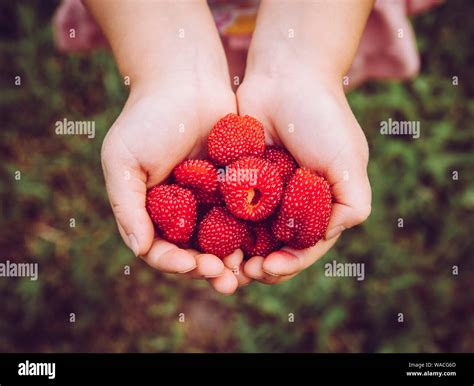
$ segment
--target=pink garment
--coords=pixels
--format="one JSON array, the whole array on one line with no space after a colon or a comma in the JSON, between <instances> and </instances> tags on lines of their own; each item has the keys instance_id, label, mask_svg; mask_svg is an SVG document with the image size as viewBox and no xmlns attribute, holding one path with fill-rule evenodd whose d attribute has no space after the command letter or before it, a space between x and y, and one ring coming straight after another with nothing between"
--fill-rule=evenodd
<instances>
[{"instance_id":1,"label":"pink garment","mask_svg":"<svg viewBox=\"0 0 474 386\"><path fill-rule=\"evenodd\" d=\"M88 51L95 48L108 46L107 41L100 28L83 4L81 0L62 0L53 17L53 24L55 43L58 49L63 52L79 52Z\"/></svg>"},{"instance_id":2,"label":"pink garment","mask_svg":"<svg viewBox=\"0 0 474 386\"><path fill-rule=\"evenodd\" d=\"M349 72L349 89L371 79L404 79L413 77L418 73L420 64L414 33L408 16L425 11L436 5L440 4L441 0L376 0L361 40L360 45ZM245 69L245 58L251 38L252 18L257 12L258 0L248 0L236 2L219 0L210 0L209 2L228 57L231 77L238 76L242 79ZM108 47L107 42L99 27L85 8L80 0L62 0L53 19L56 45L62 52L81 52L100 47Z\"/></svg>"},{"instance_id":3,"label":"pink garment","mask_svg":"<svg viewBox=\"0 0 474 386\"><path fill-rule=\"evenodd\" d=\"M440 0L376 0L365 29L356 55L353 61L348 75L349 79L349 89L371 79L405 79L414 77L419 72L420 62L415 36L408 16L425 11L436 5L440 4Z\"/></svg>"}]
</instances>

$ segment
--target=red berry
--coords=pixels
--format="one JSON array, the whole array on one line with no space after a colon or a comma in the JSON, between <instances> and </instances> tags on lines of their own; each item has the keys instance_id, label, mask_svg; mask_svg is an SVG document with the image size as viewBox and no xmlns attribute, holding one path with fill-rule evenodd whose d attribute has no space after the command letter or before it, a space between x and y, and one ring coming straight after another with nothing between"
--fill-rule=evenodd
<instances>
[{"instance_id":1,"label":"red berry","mask_svg":"<svg viewBox=\"0 0 474 386\"><path fill-rule=\"evenodd\" d=\"M296 162L289 152L281 147L277 146L267 146L265 150L263 158L268 161L272 163L279 170L282 180L285 185L289 180L298 166Z\"/></svg>"},{"instance_id":2,"label":"red berry","mask_svg":"<svg viewBox=\"0 0 474 386\"><path fill-rule=\"evenodd\" d=\"M204 217L199 225L198 234L198 243L202 251L213 254L221 258L230 254L240 247L247 234L247 229L245 223L235 218L223 207L214 207Z\"/></svg>"},{"instance_id":3,"label":"red berry","mask_svg":"<svg viewBox=\"0 0 474 386\"><path fill-rule=\"evenodd\" d=\"M226 206L233 215L239 218L246 220L259 221L271 215L280 202L283 190L283 185L277 168L267 161L253 157L245 157L233 163L227 167L224 181L220 183L220 188L223 195Z\"/></svg>"},{"instance_id":4,"label":"red berry","mask_svg":"<svg viewBox=\"0 0 474 386\"><path fill-rule=\"evenodd\" d=\"M265 137L263 125L254 118L249 116L239 117L238 115L231 113L220 119L212 129L208 137L208 149L209 157L215 162L220 165L225 165L245 156L253 156L262 157L265 146L264 141Z\"/></svg>"},{"instance_id":5,"label":"red berry","mask_svg":"<svg viewBox=\"0 0 474 386\"><path fill-rule=\"evenodd\" d=\"M176 182L180 185L189 188L193 188L209 192L212 192L218 189L217 169L210 161L194 159L196 160L186 160L177 166L175 168L173 172Z\"/></svg>"},{"instance_id":6,"label":"red berry","mask_svg":"<svg viewBox=\"0 0 474 386\"><path fill-rule=\"evenodd\" d=\"M306 168L298 168L288 183L286 190L284 194L278 215L272 226L272 230L275 236L283 242L297 249L304 249L315 245L324 235L327 229L331 213L332 205L332 199L330 187L326 179L315 174Z\"/></svg>"},{"instance_id":7,"label":"red berry","mask_svg":"<svg viewBox=\"0 0 474 386\"><path fill-rule=\"evenodd\" d=\"M204 160L187 160L176 166L173 172L174 178L179 185L190 189L194 194L199 204L210 204L215 205L224 203L220 192L218 188L218 170L210 161Z\"/></svg>"},{"instance_id":8,"label":"red berry","mask_svg":"<svg viewBox=\"0 0 474 386\"><path fill-rule=\"evenodd\" d=\"M270 224L266 222L260 222L262 223L250 224L248 225L249 231L248 236L244 240L241 247L247 258L248 257L257 256L261 256L265 257L272 252L278 250L281 244L274 236L271 231Z\"/></svg>"},{"instance_id":9,"label":"red berry","mask_svg":"<svg viewBox=\"0 0 474 386\"><path fill-rule=\"evenodd\" d=\"M152 220L158 229L163 238L171 242L179 244L184 244L188 243L193 233L196 224L197 210L197 203L196 199L191 191L177 185L158 185L147 191L146 202L146 208Z\"/></svg>"},{"instance_id":10,"label":"red berry","mask_svg":"<svg viewBox=\"0 0 474 386\"><path fill-rule=\"evenodd\" d=\"M195 189L193 192L199 204L216 206L214 205L223 205L224 203L222 195L219 189L213 192L209 192Z\"/></svg>"}]
</instances>

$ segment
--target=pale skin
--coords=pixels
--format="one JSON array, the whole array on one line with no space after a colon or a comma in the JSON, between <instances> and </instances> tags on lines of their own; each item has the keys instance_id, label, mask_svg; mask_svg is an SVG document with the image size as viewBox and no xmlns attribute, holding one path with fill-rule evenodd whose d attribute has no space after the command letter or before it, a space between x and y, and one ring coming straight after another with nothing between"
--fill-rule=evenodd
<instances>
[{"instance_id":1,"label":"pale skin","mask_svg":"<svg viewBox=\"0 0 474 386\"><path fill-rule=\"evenodd\" d=\"M314 247L304 250L295 250L287 247L264 258L257 256L252 258L246 263L244 271L247 276L268 284L281 283L291 278L314 263L332 247L343 230L359 224L367 218L371 209L371 190L367 174L368 146L364 135L346 100L342 80L348 70L354 56L372 5L372 1L281 1L263 0L260 6L257 23L249 53L244 81L237 91L239 113L252 115L263 122L271 141L287 147L299 164L323 174L331 185L335 202L325 239L318 242Z\"/></svg>"},{"instance_id":2,"label":"pale skin","mask_svg":"<svg viewBox=\"0 0 474 386\"><path fill-rule=\"evenodd\" d=\"M270 285L286 281L312 264L331 248L342 231L363 222L370 212L370 188L366 172L368 156L367 142L346 101L342 87L342 78L349 67L372 5L372 1L262 1L251 47L244 81L237 91L237 100L231 88L225 55L206 1L199 0L185 2L142 0L85 0L86 4L101 26L111 46L121 74L131 79L130 94L122 112L107 134L102 149L102 161L108 194L121 236L132 251L155 269L187 278L205 279L220 293L231 294L241 285L249 284L254 279ZM154 238L153 226L145 208L146 189L165 180L174 167L184 159L204 156L207 136L214 123L228 112L253 115L264 123L269 141L285 146L300 164L323 173L332 185L335 202L326 238L310 249L298 251L286 247L266 258L255 256L244 263L242 251L238 250L221 260L215 256L181 248L164 240ZM295 37L288 40L288 31L292 27Z\"/></svg>"}]
</instances>

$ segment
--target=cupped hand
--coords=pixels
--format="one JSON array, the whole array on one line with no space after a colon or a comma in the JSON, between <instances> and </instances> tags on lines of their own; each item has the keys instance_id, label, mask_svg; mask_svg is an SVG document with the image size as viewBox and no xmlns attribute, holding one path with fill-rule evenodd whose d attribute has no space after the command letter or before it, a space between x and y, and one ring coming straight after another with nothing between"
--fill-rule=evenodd
<instances>
[{"instance_id":1,"label":"cupped hand","mask_svg":"<svg viewBox=\"0 0 474 386\"><path fill-rule=\"evenodd\" d=\"M102 162L108 194L120 234L130 249L152 267L165 273L176 273L193 278L207 278L213 287L218 291L225 294L233 293L238 285L238 277L231 270L239 259L238 251L224 260L209 254L203 254L191 249L186 250L162 239L155 238L154 228L145 207L146 191L156 184L164 182L175 166L186 158L198 158L203 156L205 152L207 135L214 124L223 116L236 110L235 96L227 83L215 78L211 75L185 72L175 72L133 88L123 110L104 140L102 150ZM249 281L241 276L240 281Z\"/></svg>"},{"instance_id":2,"label":"cupped hand","mask_svg":"<svg viewBox=\"0 0 474 386\"><path fill-rule=\"evenodd\" d=\"M251 115L263 122L267 131L266 136L269 142L277 144L287 148L301 166L305 166L325 176L331 185L334 203L328 229L324 239L319 241L314 247L303 250L296 250L289 247L284 247L264 258L260 256L251 257L245 264L244 273L249 277L268 284L274 284L286 281L311 265L328 251L335 243L342 231L359 224L367 218L371 209L371 190L367 174L368 148L366 139L348 104L342 88L342 83L325 76L322 72L305 71L301 69L292 73L279 74L259 72L247 73L244 81L237 91L237 97L240 115Z\"/></svg>"}]
</instances>

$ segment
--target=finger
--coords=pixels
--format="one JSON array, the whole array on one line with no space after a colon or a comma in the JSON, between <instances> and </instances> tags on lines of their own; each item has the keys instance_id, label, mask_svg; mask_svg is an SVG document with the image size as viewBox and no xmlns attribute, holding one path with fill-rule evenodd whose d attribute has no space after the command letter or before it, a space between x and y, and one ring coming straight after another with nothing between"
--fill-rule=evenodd
<instances>
[{"instance_id":1,"label":"finger","mask_svg":"<svg viewBox=\"0 0 474 386\"><path fill-rule=\"evenodd\" d=\"M254 280L245 274L245 266L246 262L243 261L240 265L237 270L233 270L233 272L236 277L237 278L239 287L248 285L249 284Z\"/></svg>"},{"instance_id":2,"label":"finger","mask_svg":"<svg viewBox=\"0 0 474 386\"><path fill-rule=\"evenodd\" d=\"M290 279L297 274L289 275L274 275L263 271L263 265L266 258L259 256L255 256L246 262L244 270L246 275L264 284L268 284L270 285L282 283Z\"/></svg>"},{"instance_id":3,"label":"finger","mask_svg":"<svg viewBox=\"0 0 474 386\"><path fill-rule=\"evenodd\" d=\"M254 256L245 263L244 272L249 278L259 281L266 284L273 284L278 281L279 277L275 275L271 275L263 271L263 263L265 258L261 256Z\"/></svg>"},{"instance_id":4,"label":"finger","mask_svg":"<svg viewBox=\"0 0 474 386\"><path fill-rule=\"evenodd\" d=\"M233 271L234 270L238 268L242 262L244 257L242 249L238 249L229 255L225 256L222 260L226 267Z\"/></svg>"},{"instance_id":5,"label":"finger","mask_svg":"<svg viewBox=\"0 0 474 386\"><path fill-rule=\"evenodd\" d=\"M188 272L182 273L180 275L181 278L197 280L198 279L204 279L201 275L197 273L197 266L196 264L196 268ZM189 248L185 250L190 253L196 259L197 256L202 253L197 250L190 248ZM196 263L197 265L197 260Z\"/></svg>"},{"instance_id":6,"label":"finger","mask_svg":"<svg viewBox=\"0 0 474 386\"><path fill-rule=\"evenodd\" d=\"M193 279L212 278L220 276L224 273L225 268L224 264L221 259L214 255L210 254L202 254L198 253L195 257L197 265L196 269L190 272L185 274L189 278Z\"/></svg>"},{"instance_id":7,"label":"finger","mask_svg":"<svg viewBox=\"0 0 474 386\"><path fill-rule=\"evenodd\" d=\"M281 284L288 281L296 276L302 272L298 272L298 273L291 275L289 275L279 276L278 281L275 283L273 284Z\"/></svg>"},{"instance_id":8,"label":"finger","mask_svg":"<svg viewBox=\"0 0 474 386\"><path fill-rule=\"evenodd\" d=\"M214 289L218 292L225 295L230 295L234 293L238 287L238 283L237 279L230 269L225 268L224 272L221 276L214 278L208 279L209 282Z\"/></svg>"},{"instance_id":9,"label":"finger","mask_svg":"<svg viewBox=\"0 0 474 386\"><path fill-rule=\"evenodd\" d=\"M237 278L239 287L247 285L253 280L247 276L243 271L244 261L243 262L244 255L242 249L237 249L231 254L223 258L223 261L226 267L232 271Z\"/></svg>"},{"instance_id":10,"label":"finger","mask_svg":"<svg viewBox=\"0 0 474 386\"><path fill-rule=\"evenodd\" d=\"M118 141L111 142L106 139L102 148L102 163L106 184L108 194L113 212L118 225L119 230L125 243L133 252L136 256L146 254L149 250L152 244L154 235L154 229L145 207L146 193L146 175L131 156L121 156L124 154L128 154L122 142Z\"/></svg>"},{"instance_id":11,"label":"finger","mask_svg":"<svg viewBox=\"0 0 474 386\"><path fill-rule=\"evenodd\" d=\"M338 238L338 235L330 240L321 240L313 247L302 250L297 250L289 247L285 247L278 251L270 253L262 263L262 273L272 276L284 276L297 274L311 265L320 258L334 245Z\"/></svg>"},{"instance_id":12,"label":"finger","mask_svg":"<svg viewBox=\"0 0 474 386\"><path fill-rule=\"evenodd\" d=\"M339 167L339 175L335 176L330 176L330 181L337 177L337 182L331 186L334 199L330 221L325 235L326 241L336 236L346 229L350 228L363 222L369 215L371 211L371 190L369 181L365 167L355 166Z\"/></svg>"},{"instance_id":13,"label":"finger","mask_svg":"<svg viewBox=\"0 0 474 386\"><path fill-rule=\"evenodd\" d=\"M161 239L155 239L149 252L141 257L148 265L160 271L168 273L184 273L189 272L197 268L196 258L188 251L179 248L173 244Z\"/></svg>"}]
</instances>

